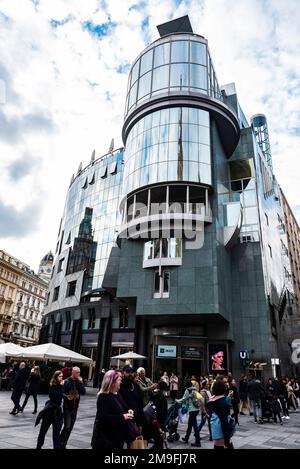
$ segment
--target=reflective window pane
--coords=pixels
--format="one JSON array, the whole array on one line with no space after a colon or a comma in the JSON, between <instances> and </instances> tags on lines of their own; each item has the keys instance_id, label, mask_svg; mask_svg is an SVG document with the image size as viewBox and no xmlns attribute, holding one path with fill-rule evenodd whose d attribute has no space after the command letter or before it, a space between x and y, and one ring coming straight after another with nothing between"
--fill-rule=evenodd
<instances>
[{"instance_id":1,"label":"reflective window pane","mask_svg":"<svg viewBox=\"0 0 300 469\"><path fill-rule=\"evenodd\" d=\"M132 69L131 80L131 84L133 84L137 79L139 74L139 70L140 60L138 60L135 65L134 65Z\"/></svg>"},{"instance_id":2,"label":"reflective window pane","mask_svg":"<svg viewBox=\"0 0 300 469\"><path fill-rule=\"evenodd\" d=\"M206 65L206 45L202 43L191 41L190 44L190 62L198 63L199 64Z\"/></svg>"},{"instance_id":3,"label":"reflective window pane","mask_svg":"<svg viewBox=\"0 0 300 469\"><path fill-rule=\"evenodd\" d=\"M178 142L179 135L178 134L178 124L170 124L169 129L169 141L171 142L175 141Z\"/></svg>"},{"instance_id":4,"label":"reflective window pane","mask_svg":"<svg viewBox=\"0 0 300 469\"><path fill-rule=\"evenodd\" d=\"M201 182L201 180L199 174L199 164L198 162L190 161L188 167L189 165L189 181L197 182Z\"/></svg>"},{"instance_id":5,"label":"reflective window pane","mask_svg":"<svg viewBox=\"0 0 300 469\"><path fill-rule=\"evenodd\" d=\"M198 110L198 121L199 125L209 126L209 113L208 111Z\"/></svg>"},{"instance_id":6,"label":"reflective window pane","mask_svg":"<svg viewBox=\"0 0 300 469\"><path fill-rule=\"evenodd\" d=\"M171 160L177 160L178 158L178 142L170 142L169 145L169 150L168 159Z\"/></svg>"},{"instance_id":7,"label":"reflective window pane","mask_svg":"<svg viewBox=\"0 0 300 469\"><path fill-rule=\"evenodd\" d=\"M210 148L209 146L200 144L199 147L199 162L204 162L202 163L210 164Z\"/></svg>"},{"instance_id":8,"label":"reflective window pane","mask_svg":"<svg viewBox=\"0 0 300 469\"><path fill-rule=\"evenodd\" d=\"M132 87L130 92L129 99L129 105L128 103L129 110L136 102L137 85L137 81Z\"/></svg>"},{"instance_id":9,"label":"reflective window pane","mask_svg":"<svg viewBox=\"0 0 300 469\"><path fill-rule=\"evenodd\" d=\"M148 72L139 79L138 99L138 100L147 95L150 93L151 81L151 72Z\"/></svg>"},{"instance_id":10,"label":"reflective window pane","mask_svg":"<svg viewBox=\"0 0 300 469\"><path fill-rule=\"evenodd\" d=\"M199 145L197 143L189 142L189 159L190 161L194 161L198 163L198 147Z\"/></svg>"},{"instance_id":11,"label":"reflective window pane","mask_svg":"<svg viewBox=\"0 0 300 469\"><path fill-rule=\"evenodd\" d=\"M188 62L188 57L189 49L188 51L189 45L189 41L173 41L171 47L171 62Z\"/></svg>"},{"instance_id":12,"label":"reflective window pane","mask_svg":"<svg viewBox=\"0 0 300 469\"><path fill-rule=\"evenodd\" d=\"M154 57L154 67L156 67L162 65L163 65L169 62L170 54L170 43L166 43L166 44L159 45L159 46L155 48Z\"/></svg>"},{"instance_id":13,"label":"reflective window pane","mask_svg":"<svg viewBox=\"0 0 300 469\"><path fill-rule=\"evenodd\" d=\"M199 140L198 132L199 126L197 125L189 124L189 141L192 142L198 142ZM198 149L197 152L198 154Z\"/></svg>"},{"instance_id":14,"label":"reflective window pane","mask_svg":"<svg viewBox=\"0 0 300 469\"><path fill-rule=\"evenodd\" d=\"M155 91L161 89L167 88L169 85L169 65L165 65L167 66L162 66L153 70L153 76L152 91Z\"/></svg>"},{"instance_id":15,"label":"reflective window pane","mask_svg":"<svg viewBox=\"0 0 300 469\"><path fill-rule=\"evenodd\" d=\"M211 185L211 169L210 165L204 164L200 164L200 178L201 182L207 184Z\"/></svg>"},{"instance_id":16,"label":"reflective window pane","mask_svg":"<svg viewBox=\"0 0 300 469\"><path fill-rule=\"evenodd\" d=\"M180 108L176 107L172 108L170 108L170 118L169 122L172 123L177 123L179 122L180 114Z\"/></svg>"},{"instance_id":17,"label":"reflective window pane","mask_svg":"<svg viewBox=\"0 0 300 469\"><path fill-rule=\"evenodd\" d=\"M185 64L181 63L179 64L173 64L172 63L171 68L170 87L178 87L181 89L188 86L188 72L189 74L188 64Z\"/></svg>"},{"instance_id":18,"label":"reflective window pane","mask_svg":"<svg viewBox=\"0 0 300 469\"><path fill-rule=\"evenodd\" d=\"M170 272L165 271L163 277L163 291L164 293L168 293L170 290Z\"/></svg>"},{"instance_id":19,"label":"reflective window pane","mask_svg":"<svg viewBox=\"0 0 300 469\"><path fill-rule=\"evenodd\" d=\"M153 53L153 49L152 49L147 52L141 57L140 76L152 69L152 63Z\"/></svg>"},{"instance_id":20,"label":"reflective window pane","mask_svg":"<svg viewBox=\"0 0 300 469\"><path fill-rule=\"evenodd\" d=\"M210 134L209 129L208 127L200 126L198 127L199 131L199 143L201 143L209 145L210 143Z\"/></svg>"},{"instance_id":21,"label":"reflective window pane","mask_svg":"<svg viewBox=\"0 0 300 469\"><path fill-rule=\"evenodd\" d=\"M207 90L207 81L206 68L200 65L191 64L190 67L190 86L193 87L202 89Z\"/></svg>"}]
</instances>

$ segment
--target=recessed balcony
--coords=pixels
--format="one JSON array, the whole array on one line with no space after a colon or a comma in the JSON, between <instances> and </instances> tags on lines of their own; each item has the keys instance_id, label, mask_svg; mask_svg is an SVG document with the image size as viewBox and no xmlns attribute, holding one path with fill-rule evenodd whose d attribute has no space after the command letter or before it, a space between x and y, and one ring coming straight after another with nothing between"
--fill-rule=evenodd
<instances>
[{"instance_id":1,"label":"recessed balcony","mask_svg":"<svg viewBox=\"0 0 300 469\"><path fill-rule=\"evenodd\" d=\"M162 185L156 186L136 192L125 199L121 204L122 218L122 223L118 231L118 236L117 241L119 245L122 238L133 239L176 238L192 239L196 233L204 230L204 223L212 223L212 214L210 206L209 191L207 187L182 184L174 185Z\"/></svg>"}]
</instances>

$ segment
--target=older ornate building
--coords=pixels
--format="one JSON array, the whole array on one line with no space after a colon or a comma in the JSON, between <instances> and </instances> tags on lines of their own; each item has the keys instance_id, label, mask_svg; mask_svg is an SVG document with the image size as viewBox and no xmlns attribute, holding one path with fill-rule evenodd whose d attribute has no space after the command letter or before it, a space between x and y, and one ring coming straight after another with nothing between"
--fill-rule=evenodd
<instances>
[{"instance_id":1,"label":"older ornate building","mask_svg":"<svg viewBox=\"0 0 300 469\"><path fill-rule=\"evenodd\" d=\"M32 271L28 265L5 252L1 250L0 253L0 340L6 342L11 341L23 346L34 345L38 343L42 321L42 318L48 285Z\"/></svg>"}]
</instances>

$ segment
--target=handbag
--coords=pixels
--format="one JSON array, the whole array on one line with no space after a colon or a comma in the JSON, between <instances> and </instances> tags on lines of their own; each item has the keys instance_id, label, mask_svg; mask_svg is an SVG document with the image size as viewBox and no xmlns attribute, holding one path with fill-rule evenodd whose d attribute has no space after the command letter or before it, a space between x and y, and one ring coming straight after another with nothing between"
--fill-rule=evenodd
<instances>
[{"instance_id":1,"label":"handbag","mask_svg":"<svg viewBox=\"0 0 300 469\"><path fill-rule=\"evenodd\" d=\"M140 434L140 429L138 425L130 420L126 420L128 428L128 442L133 442Z\"/></svg>"},{"instance_id":2,"label":"handbag","mask_svg":"<svg viewBox=\"0 0 300 469\"><path fill-rule=\"evenodd\" d=\"M144 417L148 425L152 424L152 421L157 418L156 406L154 405L152 401L149 401L145 406L143 409L143 411Z\"/></svg>"},{"instance_id":3,"label":"handbag","mask_svg":"<svg viewBox=\"0 0 300 469\"><path fill-rule=\"evenodd\" d=\"M140 435L131 443L129 449L147 449L147 440L144 440L142 435Z\"/></svg>"}]
</instances>

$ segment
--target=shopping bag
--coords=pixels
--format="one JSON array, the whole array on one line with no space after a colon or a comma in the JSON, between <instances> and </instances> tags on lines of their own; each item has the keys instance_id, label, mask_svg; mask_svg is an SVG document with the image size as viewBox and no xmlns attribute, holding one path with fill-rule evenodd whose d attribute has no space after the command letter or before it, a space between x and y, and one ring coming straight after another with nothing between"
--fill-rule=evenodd
<instances>
[{"instance_id":1,"label":"shopping bag","mask_svg":"<svg viewBox=\"0 0 300 469\"><path fill-rule=\"evenodd\" d=\"M142 435L140 435L131 443L129 449L147 449L147 440L144 440Z\"/></svg>"},{"instance_id":2,"label":"shopping bag","mask_svg":"<svg viewBox=\"0 0 300 469\"><path fill-rule=\"evenodd\" d=\"M182 408L181 410L180 408L178 412L179 422L183 424L187 423L187 413L182 412Z\"/></svg>"}]
</instances>

